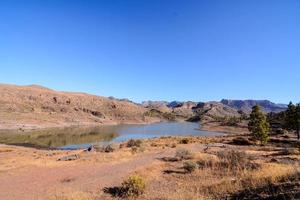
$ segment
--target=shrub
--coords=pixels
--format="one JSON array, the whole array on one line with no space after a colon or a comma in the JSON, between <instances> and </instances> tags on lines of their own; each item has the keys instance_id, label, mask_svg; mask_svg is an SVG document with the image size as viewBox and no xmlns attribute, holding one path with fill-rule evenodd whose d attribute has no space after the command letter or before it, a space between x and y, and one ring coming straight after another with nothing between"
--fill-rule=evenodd
<instances>
[{"instance_id":1,"label":"shrub","mask_svg":"<svg viewBox=\"0 0 300 200\"><path fill-rule=\"evenodd\" d=\"M194 158L194 154L190 151L186 149L180 149L176 151L175 157L180 159L181 160L185 160L192 159Z\"/></svg>"},{"instance_id":2,"label":"shrub","mask_svg":"<svg viewBox=\"0 0 300 200\"><path fill-rule=\"evenodd\" d=\"M138 152L138 148L136 146L132 146L134 147L131 147L131 153L134 154Z\"/></svg>"},{"instance_id":3,"label":"shrub","mask_svg":"<svg viewBox=\"0 0 300 200\"><path fill-rule=\"evenodd\" d=\"M122 183L122 190L123 196L131 197L140 195L141 194L144 192L146 186L145 181L141 177L137 175L132 175L134 176L131 176L126 180Z\"/></svg>"},{"instance_id":4,"label":"shrub","mask_svg":"<svg viewBox=\"0 0 300 200\"><path fill-rule=\"evenodd\" d=\"M216 165L216 161L211 159L207 160L207 159L205 160L201 160L197 161L197 164L198 168L202 168L200 169L207 168L212 168Z\"/></svg>"},{"instance_id":5,"label":"shrub","mask_svg":"<svg viewBox=\"0 0 300 200\"><path fill-rule=\"evenodd\" d=\"M181 139L179 143L182 144L188 144L190 142L189 139L190 138L185 138Z\"/></svg>"},{"instance_id":6,"label":"shrub","mask_svg":"<svg viewBox=\"0 0 300 200\"><path fill-rule=\"evenodd\" d=\"M142 143L142 141L138 139L137 140L131 139L127 142L127 147L140 147Z\"/></svg>"},{"instance_id":7,"label":"shrub","mask_svg":"<svg viewBox=\"0 0 300 200\"><path fill-rule=\"evenodd\" d=\"M255 164L250 161L250 159L245 152L235 151L236 150L232 150L228 151L224 151L218 152L217 157L221 160L219 164L221 168L222 167L227 168L232 170L241 169L241 170L248 169L254 169L258 167L259 166Z\"/></svg>"},{"instance_id":8,"label":"shrub","mask_svg":"<svg viewBox=\"0 0 300 200\"><path fill-rule=\"evenodd\" d=\"M238 138L234 138L231 143L235 145L251 145L252 144L247 138L241 137L236 137Z\"/></svg>"},{"instance_id":9,"label":"shrub","mask_svg":"<svg viewBox=\"0 0 300 200\"><path fill-rule=\"evenodd\" d=\"M197 169L198 167L197 163L196 163L192 161L188 161L183 163L183 168L186 172L191 173Z\"/></svg>"},{"instance_id":10,"label":"shrub","mask_svg":"<svg viewBox=\"0 0 300 200\"><path fill-rule=\"evenodd\" d=\"M247 158L246 154L243 152L231 150L229 151L222 151L217 153L217 157L231 168L234 168L239 166L243 164L242 163L246 162Z\"/></svg>"},{"instance_id":11,"label":"shrub","mask_svg":"<svg viewBox=\"0 0 300 200\"><path fill-rule=\"evenodd\" d=\"M108 145L104 148L104 152L109 153L109 152L113 152L115 150L112 145Z\"/></svg>"},{"instance_id":12,"label":"shrub","mask_svg":"<svg viewBox=\"0 0 300 200\"><path fill-rule=\"evenodd\" d=\"M231 150L229 151L222 151L217 153L217 157L213 157L204 159L197 161L198 168L202 169L207 168L209 168L217 172L221 172L222 173L227 172L235 174L235 175L241 172L241 170L252 170L257 169L261 166L260 165L253 162L252 162L250 157L244 152L243 152Z\"/></svg>"},{"instance_id":13,"label":"shrub","mask_svg":"<svg viewBox=\"0 0 300 200\"><path fill-rule=\"evenodd\" d=\"M101 146L95 146L93 147L95 151L100 152L106 152L107 153L112 152L116 149L111 145L113 144L111 144L104 146L105 145Z\"/></svg>"}]
</instances>

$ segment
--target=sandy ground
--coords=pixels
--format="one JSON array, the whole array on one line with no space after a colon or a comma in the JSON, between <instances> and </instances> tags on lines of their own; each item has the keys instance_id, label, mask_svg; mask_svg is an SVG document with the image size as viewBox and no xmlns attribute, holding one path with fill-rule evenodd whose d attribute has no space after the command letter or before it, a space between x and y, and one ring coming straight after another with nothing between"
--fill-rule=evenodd
<instances>
[{"instance_id":1,"label":"sandy ground","mask_svg":"<svg viewBox=\"0 0 300 200\"><path fill-rule=\"evenodd\" d=\"M25 200L38 199L45 199L53 194L58 194L65 191L81 191L95 193L105 187L111 187L120 184L125 177L134 172L158 163L160 158L174 155L176 148L167 148L163 149L154 147L142 153L133 154L128 148L121 149L112 153L107 153L80 151L52 151L38 150L27 148L13 146L1 145L0 148L0 199L11 200L21 199ZM80 154L80 159L73 161L57 161L57 159L65 155L70 155L72 154ZM186 148L199 151L206 147L202 144L189 144L184 146Z\"/></svg>"}]
</instances>

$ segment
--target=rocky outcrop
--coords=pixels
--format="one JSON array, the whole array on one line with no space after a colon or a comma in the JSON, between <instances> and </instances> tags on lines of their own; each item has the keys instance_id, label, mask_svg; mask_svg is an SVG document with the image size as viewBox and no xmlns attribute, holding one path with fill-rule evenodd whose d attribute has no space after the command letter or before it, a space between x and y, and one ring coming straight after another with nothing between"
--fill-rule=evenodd
<instances>
[{"instance_id":1,"label":"rocky outcrop","mask_svg":"<svg viewBox=\"0 0 300 200\"><path fill-rule=\"evenodd\" d=\"M206 103L198 103L193 109L194 112L196 116L209 117L240 117L241 114L235 109L225 105L219 102L208 102Z\"/></svg>"}]
</instances>

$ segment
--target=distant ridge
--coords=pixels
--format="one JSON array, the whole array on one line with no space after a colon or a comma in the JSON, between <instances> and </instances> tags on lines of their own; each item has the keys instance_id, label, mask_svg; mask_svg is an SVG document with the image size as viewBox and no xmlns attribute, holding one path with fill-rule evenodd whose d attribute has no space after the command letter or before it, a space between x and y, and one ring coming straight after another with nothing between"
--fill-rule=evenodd
<instances>
[{"instance_id":1,"label":"distant ridge","mask_svg":"<svg viewBox=\"0 0 300 200\"><path fill-rule=\"evenodd\" d=\"M279 112L284 111L287 107L287 105L283 104L277 104L272 102L268 100L235 100L223 99L222 98L221 103L235 109L240 110L246 113L250 113L253 106L258 105L261 107L262 107L263 111L267 113L272 112Z\"/></svg>"}]
</instances>

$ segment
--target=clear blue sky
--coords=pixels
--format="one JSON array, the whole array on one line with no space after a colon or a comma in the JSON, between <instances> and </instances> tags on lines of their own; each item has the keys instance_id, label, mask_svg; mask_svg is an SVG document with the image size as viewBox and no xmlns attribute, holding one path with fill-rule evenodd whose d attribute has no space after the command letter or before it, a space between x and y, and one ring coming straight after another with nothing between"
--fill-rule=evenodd
<instances>
[{"instance_id":1,"label":"clear blue sky","mask_svg":"<svg viewBox=\"0 0 300 200\"><path fill-rule=\"evenodd\" d=\"M71 91L81 91L104 96L126 97L135 101L150 100L193 100L198 101L219 100L223 98L238 99L269 99L276 102L286 103L290 100L300 102L300 1L296 0L218 0L81 0L50 0L28 1L0 0L0 82L15 84L38 84L58 90Z\"/></svg>"}]
</instances>

